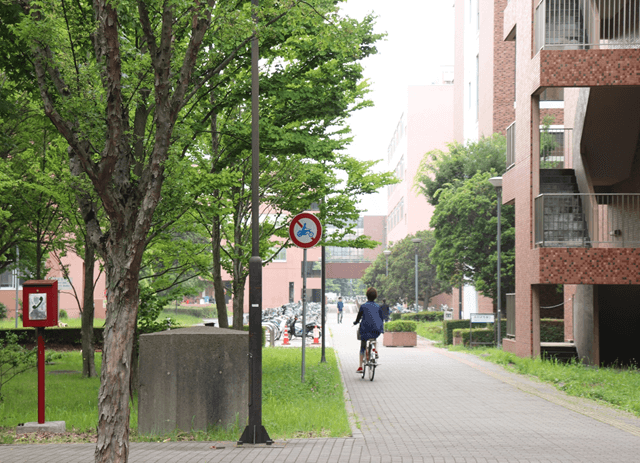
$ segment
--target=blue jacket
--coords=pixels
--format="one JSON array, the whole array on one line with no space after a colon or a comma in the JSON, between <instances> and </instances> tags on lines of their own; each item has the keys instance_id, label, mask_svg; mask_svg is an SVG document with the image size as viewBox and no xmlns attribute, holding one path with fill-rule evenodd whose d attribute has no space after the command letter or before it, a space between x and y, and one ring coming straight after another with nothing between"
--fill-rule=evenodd
<instances>
[{"instance_id":1,"label":"blue jacket","mask_svg":"<svg viewBox=\"0 0 640 463\"><path fill-rule=\"evenodd\" d=\"M369 301L360 306L360 308L355 323L361 321L359 330L361 339L363 340L372 339L377 339L383 331L383 316L381 308L374 302Z\"/></svg>"}]
</instances>

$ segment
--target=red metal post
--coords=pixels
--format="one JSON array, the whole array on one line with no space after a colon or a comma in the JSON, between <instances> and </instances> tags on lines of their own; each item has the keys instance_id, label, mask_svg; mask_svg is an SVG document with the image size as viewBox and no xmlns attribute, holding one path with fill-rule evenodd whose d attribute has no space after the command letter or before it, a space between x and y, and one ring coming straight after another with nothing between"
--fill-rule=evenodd
<instances>
[{"instance_id":1,"label":"red metal post","mask_svg":"<svg viewBox=\"0 0 640 463\"><path fill-rule=\"evenodd\" d=\"M38 352L37 350L38 359L37 357L38 367L38 424L45 424L45 366L44 343L43 332L44 328L39 327L36 328L37 332Z\"/></svg>"}]
</instances>

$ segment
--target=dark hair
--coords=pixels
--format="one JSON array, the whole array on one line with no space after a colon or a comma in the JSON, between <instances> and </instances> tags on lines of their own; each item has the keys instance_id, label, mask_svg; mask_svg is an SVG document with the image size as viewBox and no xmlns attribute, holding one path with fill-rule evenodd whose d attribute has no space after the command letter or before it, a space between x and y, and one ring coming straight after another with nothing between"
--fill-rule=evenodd
<instances>
[{"instance_id":1,"label":"dark hair","mask_svg":"<svg viewBox=\"0 0 640 463\"><path fill-rule=\"evenodd\" d=\"M377 292L375 288L372 287L367 290L366 294L368 301L374 301L377 297Z\"/></svg>"}]
</instances>

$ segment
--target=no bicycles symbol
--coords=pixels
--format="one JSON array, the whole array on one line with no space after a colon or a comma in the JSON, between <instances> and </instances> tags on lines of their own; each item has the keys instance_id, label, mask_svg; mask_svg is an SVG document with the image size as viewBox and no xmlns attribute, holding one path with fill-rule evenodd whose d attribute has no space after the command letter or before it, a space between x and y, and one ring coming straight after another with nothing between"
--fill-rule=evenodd
<instances>
[{"instance_id":1,"label":"no bicycles symbol","mask_svg":"<svg viewBox=\"0 0 640 463\"><path fill-rule=\"evenodd\" d=\"M320 241L322 233L322 227L318 218L310 213L304 212L295 216L292 221L289 228L289 235L293 243L297 246L303 248L310 248L316 245Z\"/></svg>"}]
</instances>

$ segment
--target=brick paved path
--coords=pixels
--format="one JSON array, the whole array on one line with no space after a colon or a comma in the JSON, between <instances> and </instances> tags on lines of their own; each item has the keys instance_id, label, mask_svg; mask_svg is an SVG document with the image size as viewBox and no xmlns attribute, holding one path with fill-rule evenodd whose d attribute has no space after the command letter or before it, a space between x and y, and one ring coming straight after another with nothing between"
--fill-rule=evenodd
<instances>
[{"instance_id":1,"label":"brick paved path","mask_svg":"<svg viewBox=\"0 0 640 463\"><path fill-rule=\"evenodd\" d=\"M335 324L335 315L328 318L333 337L326 341L338 351L345 382L357 425L352 438L291 440L270 446L247 446L238 449L234 443L131 443L130 461L138 463L263 462L351 462L355 463L400 462L516 462L520 463L547 462L615 463L640 461L640 419L584 400L569 397L551 387L505 371L476 357L435 348L422 339L416 348L380 348L380 365L373 383L356 375L358 343L351 323L355 315L347 312L341 325ZM93 461L94 444L0 445L0 463L42 462L51 463L84 463Z\"/></svg>"}]
</instances>

